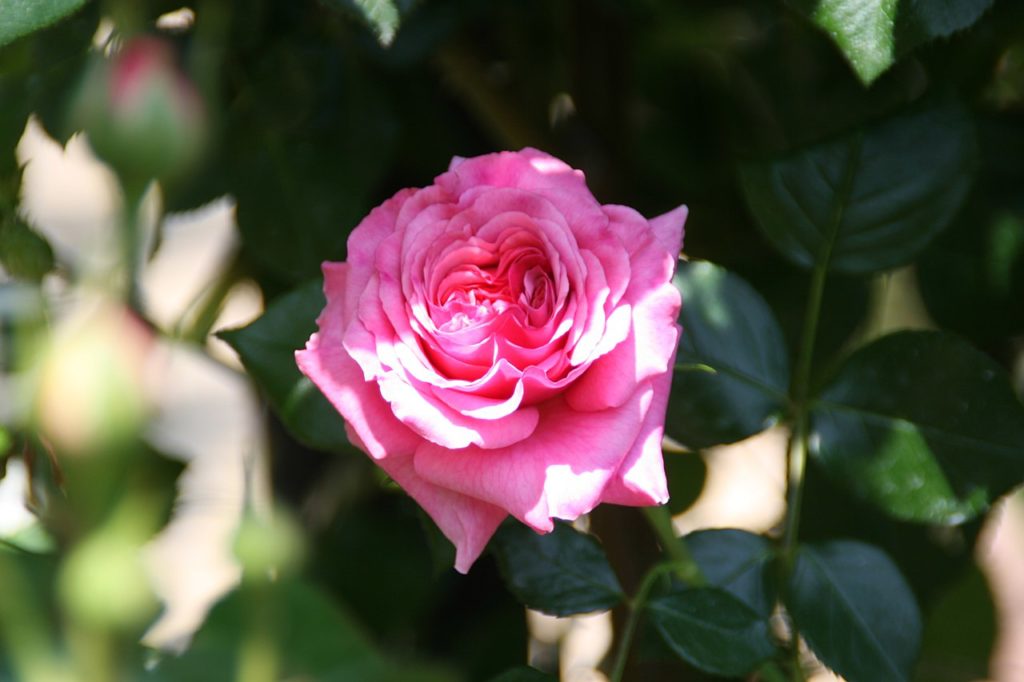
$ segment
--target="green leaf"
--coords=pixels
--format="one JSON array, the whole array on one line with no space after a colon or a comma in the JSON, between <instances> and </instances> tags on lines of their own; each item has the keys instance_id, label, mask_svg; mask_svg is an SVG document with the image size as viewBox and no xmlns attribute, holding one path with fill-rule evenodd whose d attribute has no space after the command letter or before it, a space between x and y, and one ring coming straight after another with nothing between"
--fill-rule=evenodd
<instances>
[{"instance_id":1,"label":"green leaf","mask_svg":"<svg viewBox=\"0 0 1024 682\"><path fill-rule=\"evenodd\" d=\"M39 283L43 276L54 268L54 254L48 242L16 216L10 214L6 220L0 216L0 261L8 274L15 278Z\"/></svg>"},{"instance_id":2,"label":"green leaf","mask_svg":"<svg viewBox=\"0 0 1024 682\"><path fill-rule=\"evenodd\" d=\"M398 5L392 0L326 0L327 4L341 10L350 11L354 7L374 32L380 44L385 47L390 46L394 39L400 23L400 13Z\"/></svg>"},{"instance_id":3,"label":"green leaf","mask_svg":"<svg viewBox=\"0 0 1024 682\"><path fill-rule=\"evenodd\" d=\"M921 682L956 682L987 678L993 647L998 635L995 606L984 575L973 562L962 577L950 586L930 605L924 630L921 657L914 677Z\"/></svg>"},{"instance_id":4,"label":"green leaf","mask_svg":"<svg viewBox=\"0 0 1024 682\"><path fill-rule=\"evenodd\" d=\"M291 432L299 441L316 449L335 451L350 448L345 432L343 419L317 388L300 373L295 362L294 354L316 329L316 320L325 304L321 282L314 280L274 301L260 318L244 328L219 332L219 336L236 350L249 374L263 390L274 409Z\"/></svg>"},{"instance_id":5,"label":"green leaf","mask_svg":"<svg viewBox=\"0 0 1024 682\"><path fill-rule=\"evenodd\" d=\"M772 564L774 553L771 542L764 537L736 529L714 529L693 532L683 538L690 553L698 565L705 580L711 585L727 591L765 618L770 617L775 604L775 593L773 585Z\"/></svg>"},{"instance_id":6,"label":"green leaf","mask_svg":"<svg viewBox=\"0 0 1024 682\"><path fill-rule=\"evenodd\" d=\"M373 29L381 45L387 46L391 44L398 28L400 19L398 9L392 0L353 0L367 21Z\"/></svg>"},{"instance_id":7,"label":"green leaf","mask_svg":"<svg viewBox=\"0 0 1024 682\"><path fill-rule=\"evenodd\" d=\"M794 4L833 39L864 84L868 85L889 68L902 56L922 44L940 37L946 37L973 24L992 5L994 0L795 0Z\"/></svg>"},{"instance_id":8,"label":"green leaf","mask_svg":"<svg viewBox=\"0 0 1024 682\"><path fill-rule=\"evenodd\" d=\"M745 675L753 670L758 664L774 655L775 649L766 620L747 605L728 592L714 587L685 588L654 600L647 607L650 619L664 640L676 655L702 670L713 674L732 677Z\"/></svg>"},{"instance_id":9,"label":"green leaf","mask_svg":"<svg viewBox=\"0 0 1024 682\"><path fill-rule=\"evenodd\" d=\"M758 293L738 276L708 262L696 261L679 263L674 282L684 298L679 320L683 330L680 340L666 426L669 435L693 449L737 441L759 432L772 425L785 408L789 374L789 365L783 335L768 306Z\"/></svg>"},{"instance_id":10,"label":"green leaf","mask_svg":"<svg viewBox=\"0 0 1024 682\"><path fill-rule=\"evenodd\" d=\"M897 518L934 523L958 523L984 510L993 499L1024 481L1024 410L1001 367L955 336L937 332L901 332L884 337L855 352L812 406L809 452L836 480Z\"/></svg>"},{"instance_id":11,"label":"green leaf","mask_svg":"<svg viewBox=\"0 0 1024 682\"><path fill-rule=\"evenodd\" d=\"M923 253L917 264L917 275L923 300L930 314L938 324L977 341L988 342L1024 332L1024 307L1020 303L1024 298L1024 211L1015 211L1005 206L996 206L990 197L972 197L956 224Z\"/></svg>"},{"instance_id":12,"label":"green leaf","mask_svg":"<svg viewBox=\"0 0 1024 682\"><path fill-rule=\"evenodd\" d=\"M453 676L440 671L400 666L385 658L367 638L359 624L327 594L315 587L301 582L287 581L235 591L213 609L188 650L182 655L159 659L144 679L156 682L187 680L195 682L217 682L239 678L238 663L245 651L257 642L263 654L278 667L276 679L311 679L333 682L451 682Z\"/></svg>"},{"instance_id":13,"label":"green leaf","mask_svg":"<svg viewBox=\"0 0 1024 682\"><path fill-rule=\"evenodd\" d=\"M921 617L913 595L898 568L884 552L870 545L853 541L836 541L817 546L804 546L799 549L796 563L788 583L786 606L802 636L822 662L850 682L900 681L909 679L921 642Z\"/></svg>"},{"instance_id":14,"label":"green leaf","mask_svg":"<svg viewBox=\"0 0 1024 682\"><path fill-rule=\"evenodd\" d=\"M245 258L255 265L261 283L288 289L318 276L322 261L344 261L347 237L385 193L396 188L381 184L392 163L400 130L384 83L353 68L340 68L346 63L338 49L331 22L320 21L318 25L289 26L265 36L257 55L241 61L236 78L240 90L225 113L225 133L218 159L221 169L209 179L237 198L237 217Z\"/></svg>"},{"instance_id":15,"label":"green leaf","mask_svg":"<svg viewBox=\"0 0 1024 682\"><path fill-rule=\"evenodd\" d=\"M52 24L81 8L88 0L0 0L0 46L10 43L16 39Z\"/></svg>"},{"instance_id":16,"label":"green leaf","mask_svg":"<svg viewBox=\"0 0 1024 682\"><path fill-rule=\"evenodd\" d=\"M508 670L490 680L490 682L556 682L556 678L531 667L526 666L523 666Z\"/></svg>"},{"instance_id":17,"label":"green leaf","mask_svg":"<svg viewBox=\"0 0 1024 682\"><path fill-rule=\"evenodd\" d=\"M562 616L610 609L623 599L622 589L600 545L594 537L576 531L568 524L556 523L553 532L542 535L519 523L508 523L501 527L491 543L507 586L516 598L527 607L557 616Z\"/></svg>"},{"instance_id":18,"label":"green leaf","mask_svg":"<svg viewBox=\"0 0 1024 682\"><path fill-rule=\"evenodd\" d=\"M802 149L782 158L741 165L740 176L747 201L765 235L787 258L807 269L824 260L834 272L868 273L909 263L954 217L970 186L976 146L973 126L965 110L957 104L946 102L899 115L841 138Z\"/></svg>"}]
</instances>

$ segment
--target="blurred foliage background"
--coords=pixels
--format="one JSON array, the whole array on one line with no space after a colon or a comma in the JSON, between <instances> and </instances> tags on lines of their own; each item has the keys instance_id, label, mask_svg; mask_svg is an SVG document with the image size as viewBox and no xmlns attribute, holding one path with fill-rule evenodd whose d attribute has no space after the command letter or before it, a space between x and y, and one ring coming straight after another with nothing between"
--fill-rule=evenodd
<instances>
[{"instance_id":1,"label":"blurred foliage background","mask_svg":"<svg viewBox=\"0 0 1024 682\"><path fill-rule=\"evenodd\" d=\"M730 305L752 332L735 353L772 352L777 371L763 379L779 400L677 377L667 431L688 450L667 454L675 514L684 514L710 479L715 447L792 419L788 368L800 366L808 286L821 255L817 238L776 204L790 180L810 226L829 203L801 184L812 167L827 181L835 164L877 186L881 209L864 196L858 220L886 224L885 235L833 243L808 381L815 392L835 376L856 389L867 385L849 354L895 329L944 329L958 339L932 349L910 391L879 389L949 423L934 397L951 393L970 401L970 422L935 457L985 450L950 476L952 488L919 502L847 482L869 477L845 456L844 430L807 468L800 540L854 539L882 548L905 578L923 616L920 653L890 678L923 680L1022 679L1024 659L995 660L996 610L974 551L991 503L1024 481L1021 407L1024 274L1024 5L1014 0L900 1L810 0L519 0L201 0L187 5L159 0L0 0L0 469L14 498L0 514L31 514L5 527L0 555L0 678L16 680L491 680L543 680L559 673L559 650L528 625L522 604L565 614L617 605L659 557L658 541L637 510L601 508L589 521L604 546L587 570L613 570L604 590L575 610L555 599L518 573L534 560L529 539L509 527L467 577L451 571L451 548L426 517L346 441L340 419L295 369L291 353L306 341L321 305L320 262L344 259L347 234L368 211L402 187L427 185L456 156L536 146L581 169L600 202L631 205L650 217L687 203L685 256L718 264L685 269L683 327L702 329L704 304ZM641 625L624 677L637 680L768 679L822 667L785 637L771 592L761 632L780 668L723 669L676 647L672 588L663 586L657 628ZM56 225L31 209L26 138L47 134L72 154L83 130L107 170L108 209L91 231L73 220ZM200 239L164 280L152 273L177 240L174 217L219 209L231 235L215 247ZM179 625L152 626L177 593L162 566L179 578L198 570L191 615ZM852 679L890 679L876 668L861 669L808 638L817 656ZM965 369L996 373L1015 387L997 395L968 381ZM753 557L767 540L729 537L729 556ZM919 356L890 344L881 352L895 374ZM162 313L161 297L180 286L194 292L174 313ZM705 538L696 559L713 583L716 545ZM748 528L776 541L784 520L778 514ZM73 191L53 176L33 181L53 196ZM215 533L168 532L186 518ZM223 317L238 296L254 302L239 317ZM810 434L829 440L821 405ZM853 165L841 155L850 149L875 150ZM615 608L616 643L629 609ZM217 248L214 266L199 263Z\"/></svg>"}]
</instances>

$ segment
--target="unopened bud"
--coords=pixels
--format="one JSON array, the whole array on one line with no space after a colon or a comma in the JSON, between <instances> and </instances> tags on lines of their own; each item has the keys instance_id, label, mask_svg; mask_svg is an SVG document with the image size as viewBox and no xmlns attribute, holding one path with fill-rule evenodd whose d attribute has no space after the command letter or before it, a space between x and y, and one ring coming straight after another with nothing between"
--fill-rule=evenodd
<instances>
[{"instance_id":1,"label":"unopened bud","mask_svg":"<svg viewBox=\"0 0 1024 682\"><path fill-rule=\"evenodd\" d=\"M199 158L205 140L206 124L205 108L197 90L177 66L173 46L159 37L142 37L131 41L109 59L100 58L86 73L72 111L75 124L85 130L96 153L122 174L138 181L179 176L191 168Z\"/></svg>"},{"instance_id":2,"label":"unopened bud","mask_svg":"<svg viewBox=\"0 0 1024 682\"><path fill-rule=\"evenodd\" d=\"M42 359L36 402L37 417L41 431L61 451L70 454L87 454L114 449L136 435L144 415L142 377L145 354L151 342L148 330L125 310L106 303L95 305L83 303L79 309L59 325Z\"/></svg>"}]
</instances>

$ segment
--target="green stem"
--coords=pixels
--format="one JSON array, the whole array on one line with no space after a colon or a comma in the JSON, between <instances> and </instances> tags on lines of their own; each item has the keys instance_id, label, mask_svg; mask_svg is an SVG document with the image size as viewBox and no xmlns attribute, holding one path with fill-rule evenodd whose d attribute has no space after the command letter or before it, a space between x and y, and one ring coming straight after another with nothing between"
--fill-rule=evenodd
<instances>
[{"instance_id":1,"label":"green stem","mask_svg":"<svg viewBox=\"0 0 1024 682\"><path fill-rule=\"evenodd\" d=\"M642 508L645 516L669 560L655 565L646 573L636 594L629 603L630 612L616 651L615 660L609 682L620 682L624 673L629 652L640 618L654 584L667 573L672 572L682 581L693 586L704 585L705 581L696 562L689 552L683 539L677 536L672 525L671 515L665 505Z\"/></svg>"},{"instance_id":2,"label":"green stem","mask_svg":"<svg viewBox=\"0 0 1024 682\"><path fill-rule=\"evenodd\" d=\"M831 218L830 230L816 261L812 276L796 366L790 391L793 411L792 427L787 449L787 482L786 493L787 507L781 543L780 593L784 590L795 564L808 446L809 405L811 392L811 378L815 347L827 275L833 247L839 235L844 213L844 202L837 199ZM792 677L797 682L805 679L799 659L799 633L795 625L791 623L791 642L794 659ZM853 179L852 169L847 171L839 197L849 195ZM859 154L858 140L852 153Z\"/></svg>"},{"instance_id":3,"label":"green stem","mask_svg":"<svg viewBox=\"0 0 1024 682\"><path fill-rule=\"evenodd\" d=\"M672 562L677 568L677 576L685 582L692 585L703 585L705 582L698 565L692 557L683 539L677 536L672 525L671 515L665 505L642 508L644 514L657 537L662 549L670 558Z\"/></svg>"},{"instance_id":4,"label":"green stem","mask_svg":"<svg viewBox=\"0 0 1024 682\"><path fill-rule=\"evenodd\" d=\"M26 682L49 682L55 680L68 679L60 668L50 632L42 616L45 612L44 607L33 599L33 590L18 559L4 550L0 550L0 585L3 585L4 595L0 602L0 639L10 659L10 663L17 678Z\"/></svg>"},{"instance_id":5,"label":"green stem","mask_svg":"<svg viewBox=\"0 0 1024 682\"><path fill-rule=\"evenodd\" d=\"M624 673L629 652L640 618L648 600L650 592L658 580L668 573L673 572L678 573L689 568L689 562L668 561L656 564L646 573L634 598L629 602L630 612L616 651L615 662L609 677L609 682L621 682Z\"/></svg>"},{"instance_id":6,"label":"green stem","mask_svg":"<svg viewBox=\"0 0 1024 682\"><path fill-rule=\"evenodd\" d=\"M803 481L806 467L807 447L806 411L800 408L795 416L788 442L786 464L787 468L786 513L782 539L782 556L785 572L788 576L794 564L796 551L803 491Z\"/></svg>"},{"instance_id":7,"label":"green stem","mask_svg":"<svg viewBox=\"0 0 1024 682\"><path fill-rule=\"evenodd\" d=\"M280 654L274 632L276 604L274 591L269 583L262 583L251 587L248 606L249 616L249 623L239 650L237 668L237 682L274 682L279 678Z\"/></svg>"},{"instance_id":8,"label":"green stem","mask_svg":"<svg viewBox=\"0 0 1024 682\"><path fill-rule=\"evenodd\" d=\"M124 202L121 219L121 231L122 261L125 275L125 300L131 309L141 314L142 304L139 287L139 268L142 256L141 251L142 239L140 213L148 182L140 184L126 179L121 182Z\"/></svg>"}]
</instances>

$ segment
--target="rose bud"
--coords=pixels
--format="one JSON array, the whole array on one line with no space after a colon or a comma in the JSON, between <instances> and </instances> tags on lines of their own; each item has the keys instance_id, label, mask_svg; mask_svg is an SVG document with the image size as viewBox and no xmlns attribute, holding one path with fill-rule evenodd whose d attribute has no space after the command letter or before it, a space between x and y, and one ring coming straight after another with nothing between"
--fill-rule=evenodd
<instances>
[{"instance_id":1,"label":"rose bud","mask_svg":"<svg viewBox=\"0 0 1024 682\"><path fill-rule=\"evenodd\" d=\"M326 305L318 320L319 329L297 355L298 365L345 418L349 437L421 505L456 547L455 569L466 572L508 514L540 533L552 531L554 519L575 519L603 502L630 505L658 505L669 499L660 445L677 344L680 295L671 282L682 240L685 206L649 221L631 208L597 203L580 172L541 151L529 150L453 160L449 170L424 189L405 189L372 211L349 236L347 262L323 264Z\"/></svg>"},{"instance_id":2,"label":"rose bud","mask_svg":"<svg viewBox=\"0 0 1024 682\"><path fill-rule=\"evenodd\" d=\"M111 58L96 61L86 74L72 110L73 121L85 130L96 153L123 175L142 183L151 179L179 176L192 167L200 155L206 135L205 109L197 90L178 67L172 45L157 37L140 37L129 42Z\"/></svg>"},{"instance_id":3,"label":"rose bud","mask_svg":"<svg viewBox=\"0 0 1024 682\"><path fill-rule=\"evenodd\" d=\"M40 431L63 455L108 455L118 451L137 435L145 415L142 384L145 358L153 342L149 331L125 309L106 301L83 300L66 319L61 320L39 358L35 396L35 418Z\"/></svg>"}]
</instances>

